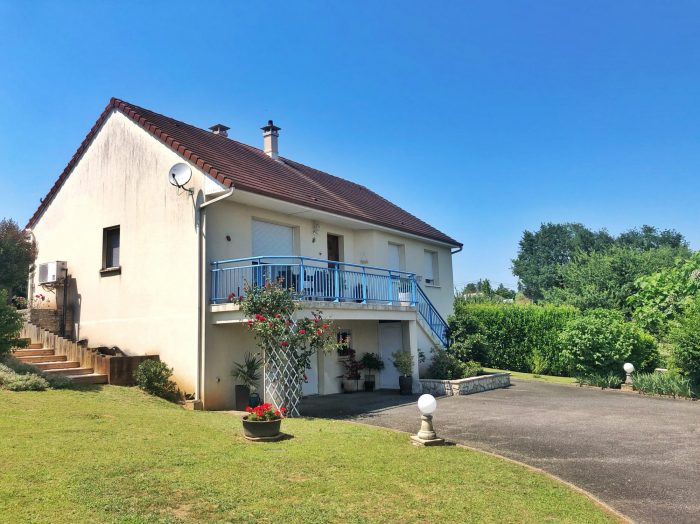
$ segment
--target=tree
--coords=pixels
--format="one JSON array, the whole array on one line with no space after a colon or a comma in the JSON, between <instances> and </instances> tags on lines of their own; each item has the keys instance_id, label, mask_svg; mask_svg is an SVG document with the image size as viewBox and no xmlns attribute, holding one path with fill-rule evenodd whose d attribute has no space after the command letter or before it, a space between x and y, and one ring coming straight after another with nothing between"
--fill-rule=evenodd
<instances>
[{"instance_id":1,"label":"tree","mask_svg":"<svg viewBox=\"0 0 700 524\"><path fill-rule=\"evenodd\" d=\"M22 345L22 341L18 338L23 324L23 319L20 313L14 307L7 304L7 294L5 290L0 289L0 357L8 353L14 347L18 347Z\"/></svg>"},{"instance_id":2,"label":"tree","mask_svg":"<svg viewBox=\"0 0 700 524\"><path fill-rule=\"evenodd\" d=\"M656 227L645 225L640 229L631 229L619 235L616 240L617 245L643 251L665 247L672 248L678 248L688 252L688 245L682 234L674 230L668 230L659 231Z\"/></svg>"},{"instance_id":3,"label":"tree","mask_svg":"<svg viewBox=\"0 0 700 524\"><path fill-rule=\"evenodd\" d=\"M571 261L560 268L561 287L545 290L543 294L546 302L557 305L569 304L581 309L606 308L621 310L629 316L632 312L626 299L639 290L636 283L637 279L665 268L672 267L677 259L689 256L686 246L661 246L643 251L630 247L614 246L605 252L580 253Z\"/></svg>"},{"instance_id":4,"label":"tree","mask_svg":"<svg viewBox=\"0 0 700 524\"><path fill-rule=\"evenodd\" d=\"M688 258L678 260L674 265L638 279L635 284L638 288L637 292L629 297L628 302L633 311L633 317L643 328L660 338L664 338L671 326L671 322L675 320L687 309L697 301L700 296L700 251L694 253Z\"/></svg>"},{"instance_id":5,"label":"tree","mask_svg":"<svg viewBox=\"0 0 700 524\"><path fill-rule=\"evenodd\" d=\"M478 282L466 284L463 289L456 294L456 298L462 302L475 303L501 303L505 301L512 301L516 295L516 291L507 288L501 283L498 288L494 289L489 279L480 279Z\"/></svg>"},{"instance_id":6,"label":"tree","mask_svg":"<svg viewBox=\"0 0 700 524\"><path fill-rule=\"evenodd\" d=\"M578 223L570 223L558 224L549 223L541 225L537 232L525 231L519 243L518 257L512 260L512 271L519 279L519 288L529 298L536 301L543 299L545 291L562 287L561 267L569 262L578 254L604 250L613 245L614 239L604 230L595 232Z\"/></svg>"},{"instance_id":7,"label":"tree","mask_svg":"<svg viewBox=\"0 0 700 524\"><path fill-rule=\"evenodd\" d=\"M6 300L16 291L25 289L28 276L37 255L35 243L27 239L26 232L20 228L13 219L3 219L0 223L0 289L5 289L8 293Z\"/></svg>"}]
</instances>

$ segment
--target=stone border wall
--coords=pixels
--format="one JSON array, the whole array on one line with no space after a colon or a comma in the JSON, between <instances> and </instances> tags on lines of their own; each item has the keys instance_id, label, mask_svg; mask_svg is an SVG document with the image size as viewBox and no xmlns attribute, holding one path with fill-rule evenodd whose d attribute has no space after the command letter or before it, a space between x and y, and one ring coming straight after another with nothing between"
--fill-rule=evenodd
<instances>
[{"instance_id":1,"label":"stone border wall","mask_svg":"<svg viewBox=\"0 0 700 524\"><path fill-rule=\"evenodd\" d=\"M134 385L133 373L141 362L152 359L159 360L159 355L133 356L114 356L101 354L96 351L59 336L31 323L27 322L22 328L21 337L29 339L33 342L42 343L44 348L54 349L56 355L65 355L68 361L75 361L80 362L81 367L93 367L94 373L107 375L109 384L115 385L128 386Z\"/></svg>"},{"instance_id":2,"label":"stone border wall","mask_svg":"<svg viewBox=\"0 0 700 524\"><path fill-rule=\"evenodd\" d=\"M442 396L465 395L490 390L508 387L510 386L510 373L504 372L483 375L462 379L454 380L420 379L422 387L422 392L431 394L435 396Z\"/></svg>"}]
</instances>

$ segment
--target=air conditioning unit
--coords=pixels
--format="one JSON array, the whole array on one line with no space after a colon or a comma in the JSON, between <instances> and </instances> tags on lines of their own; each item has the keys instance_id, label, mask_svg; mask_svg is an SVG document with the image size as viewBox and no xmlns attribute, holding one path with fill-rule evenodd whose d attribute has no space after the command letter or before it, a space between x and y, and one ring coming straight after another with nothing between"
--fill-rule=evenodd
<instances>
[{"instance_id":1,"label":"air conditioning unit","mask_svg":"<svg viewBox=\"0 0 700 524\"><path fill-rule=\"evenodd\" d=\"M38 269L38 284L55 284L62 280L65 276L65 271L67 267L67 261L53 261L39 264Z\"/></svg>"}]
</instances>

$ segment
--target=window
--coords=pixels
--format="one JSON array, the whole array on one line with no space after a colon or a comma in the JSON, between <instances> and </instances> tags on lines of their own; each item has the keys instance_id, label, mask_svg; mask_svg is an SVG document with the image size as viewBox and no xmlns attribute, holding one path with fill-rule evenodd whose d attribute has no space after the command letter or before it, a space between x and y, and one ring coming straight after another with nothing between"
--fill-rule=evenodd
<instances>
[{"instance_id":1,"label":"window","mask_svg":"<svg viewBox=\"0 0 700 524\"><path fill-rule=\"evenodd\" d=\"M439 285L438 262L438 256L437 252L431 251L426 250L424 256L425 261L424 262L425 267L424 270L424 279L426 284L435 286Z\"/></svg>"},{"instance_id":2,"label":"window","mask_svg":"<svg viewBox=\"0 0 700 524\"><path fill-rule=\"evenodd\" d=\"M405 265L404 246L402 245L389 242L388 245L389 250L388 263L388 268L391 269L401 270L405 270Z\"/></svg>"},{"instance_id":3,"label":"window","mask_svg":"<svg viewBox=\"0 0 700 524\"><path fill-rule=\"evenodd\" d=\"M103 261L102 268L105 269L116 268L120 267L120 229L119 225L114 227L106 228L103 231Z\"/></svg>"}]
</instances>

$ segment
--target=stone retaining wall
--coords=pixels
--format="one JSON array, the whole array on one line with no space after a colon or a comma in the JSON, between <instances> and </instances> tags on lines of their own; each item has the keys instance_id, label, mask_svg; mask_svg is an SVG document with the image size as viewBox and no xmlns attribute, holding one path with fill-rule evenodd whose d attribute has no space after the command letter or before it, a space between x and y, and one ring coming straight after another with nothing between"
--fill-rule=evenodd
<instances>
[{"instance_id":1,"label":"stone retaining wall","mask_svg":"<svg viewBox=\"0 0 700 524\"><path fill-rule=\"evenodd\" d=\"M29 311L29 321L35 325L54 334L59 335L61 322L62 309L38 309L34 308ZM73 309L69 307L66 311L65 338L73 339Z\"/></svg>"},{"instance_id":2,"label":"stone retaining wall","mask_svg":"<svg viewBox=\"0 0 700 524\"><path fill-rule=\"evenodd\" d=\"M428 393L437 396L441 396L466 395L483 391L508 387L510 386L510 373L503 372L483 375L463 379L455 380L420 379L423 393Z\"/></svg>"}]
</instances>

